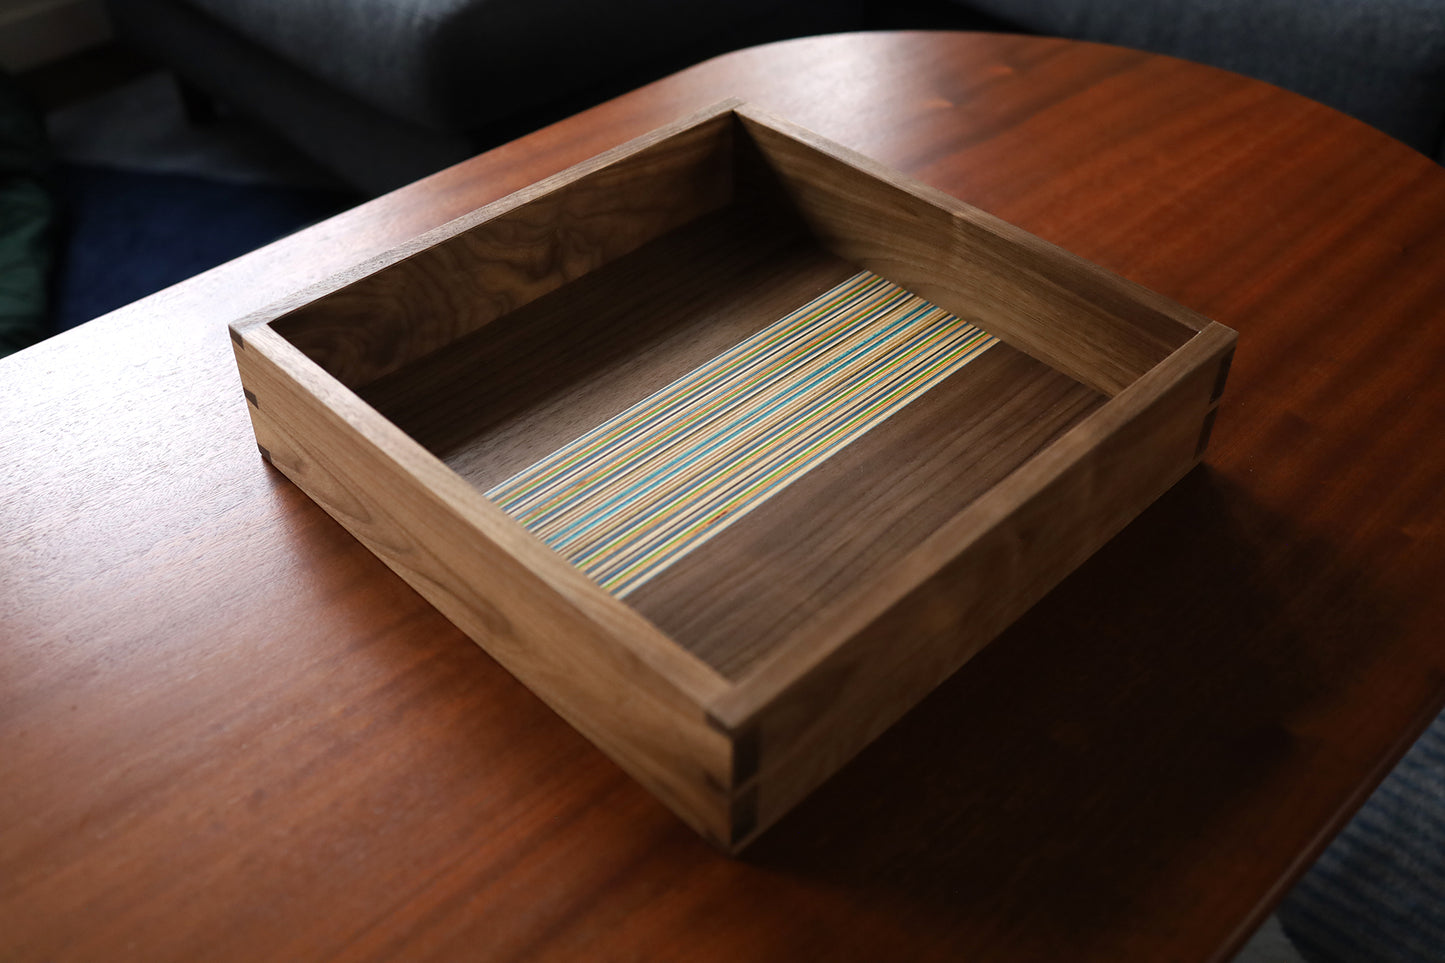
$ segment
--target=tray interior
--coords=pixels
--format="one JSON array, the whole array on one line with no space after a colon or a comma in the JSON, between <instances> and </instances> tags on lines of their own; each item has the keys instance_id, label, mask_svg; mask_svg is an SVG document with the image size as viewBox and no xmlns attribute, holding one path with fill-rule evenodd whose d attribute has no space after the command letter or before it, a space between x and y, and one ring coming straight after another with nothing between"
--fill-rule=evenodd
<instances>
[{"instance_id":1,"label":"tray interior","mask_svg":"<svg viewBox=\"0 0 1445 963\"><path fill-rule=\"evenodd\" d=\"M909 333L897 352L885 345L838 387L818 375L810 401L787 411L788 385L808 380L807 364L840 371L803 350L774 357L771 377L785 387L729 418L696 418L683 391L665 408L656 396L690 375L701 391L713 389L734 356L767 339L819 298L857 280L861 268L828 249L746 156L735 162L725 202L525 303L433 350L351 385L364 400L566 556L572 544L515 504L533 480L564 469L578 475L580 485L552 490L548 507L592 518L631 509L629 478L655 476L658 465L687 477L661 514L695 511L700 521L662 557L640 549L651 561L619 581L577 565L682 645L733 681L894 564L938 527L1106 400L1104 395L984 331L939 364L925 363L927 383L908 392L882 391L884 404L856 393L878 388L909 355ZM783 457L750 468L769 483L749 500L704 503L744 468L706 459L678 466L669 436L626 465L603 457L579 468L569 451L598 451L582 443L632 413L655 434L695 420L685 450L702 450L755 425L765 409L772 427L751 449L765 459L801 438L826 437L829 443L811 459ZM851 404L869 413L840 429L827 419ZM838 324L866 324L877 311L865 307ZM308 351L307 335L292 340Z\"/></svg>"},{"instance_id":2,"label":"tray interior","mask_svg":"<svg viewBox=\"0 0 1445 963\"><path fill-rule=\"evenodd\" d=\"M698 220L359 390L363 398L478 488L487 493L858 273L858 268L825 251L794 224L753 209L729 207ZM734 679L818 614L901 557L926 535L1104 400L1102 396L1003 343L997 343L807 471L798 471L745 515L621 596L633 607L724 675Z\"/></svg>"}]
</instances>

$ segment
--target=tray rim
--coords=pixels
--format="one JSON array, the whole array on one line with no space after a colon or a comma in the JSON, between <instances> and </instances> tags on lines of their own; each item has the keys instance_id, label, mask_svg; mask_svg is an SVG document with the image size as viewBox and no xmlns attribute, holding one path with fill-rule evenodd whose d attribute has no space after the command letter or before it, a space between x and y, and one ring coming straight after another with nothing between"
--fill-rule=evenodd
<instances>
[{"instance_id":1,"label":"tray rim","mask_svg":"<svg viewBox=\"0 0 1445 963\"><path fill-rule=\"evenodd\" d=\"M729 747L731 755L721 789L730 806L760 778L755 741L761 717L791 691L803 686L866 627L901 604L951 561L959 558L1023 504L1086 459L1101 441L1124 429L1184 379L1225 359L1209 404L1216 403L1236 336L1230 329L1044 241L961 200L738 99L730 98L577 164L449 222L234 322L230 327L238 356L252 349L347 426L416 485L433 495L477 536L493 544L546 586L572 613L594 627L616 657L641 669L661 699L704 721ZM1192 332L1166 356L1008 474L896 562L874 584L813 619L731 680L561 557L467 481L272 327L273 323L322 296L330 294L639 154L673 137L730 114L749 131L770 131L901 191L940 212L1064 272L1081 272L1110 295L1158 313ZM730 831L720 834L734 848L751 836ZM1055 284L1057 279L1040 276L1039 284ZM587 733L568 712L561 714Z\"/></svg>"},{"instance_id":2,"label":"tray rim","mask_svg":"<svg viewBox=\"0 0 1445 963\"><path fill-rule=\"evenodd\" d=\"M954 558L967 552L993 527L1005 521L1020 502L1040 492L1089 455L1093 448L1145 411L1186 376L1205 367L1235 343L1235 333L1225 325L1211 323L1119 395L1109 399L1027 459L914 547L868 590L814 619L834 624L826 631L812 630L821 641L811 642L795 638L810 631L808 625L777 645L708 705L710 718L726 730L742 730L751 724L785 689L803 679L870 622L900 603L919 585Z\"/></svg>"}]
</instances>

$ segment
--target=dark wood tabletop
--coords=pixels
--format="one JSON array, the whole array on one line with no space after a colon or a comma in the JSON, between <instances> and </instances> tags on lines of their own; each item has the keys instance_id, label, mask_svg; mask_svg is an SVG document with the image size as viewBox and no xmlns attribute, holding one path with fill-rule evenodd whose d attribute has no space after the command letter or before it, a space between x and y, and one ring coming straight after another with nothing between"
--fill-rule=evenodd
<instances>
[{"instance_id":1,"label":"dark wood tabletop","mask_svg":"<svg viewBox=\"0 0 1445 963\"><path fill-rule=\"evenodd\" d=\"M710 61L459 165L0 362L0 959L631 960L1210 960L1232 953L1440 708L1445 688L1445 169L1358 122L1266 84L1179 61L1102 46L1000 35L855 34L758 47ZM465 638L257 455L227 336L226 322L593 154L729 95L747 99L1036 233L1240 331L1237 355L1207 460L1015 625L736 861L716 853Z\"/></svg>"}]
</instances>

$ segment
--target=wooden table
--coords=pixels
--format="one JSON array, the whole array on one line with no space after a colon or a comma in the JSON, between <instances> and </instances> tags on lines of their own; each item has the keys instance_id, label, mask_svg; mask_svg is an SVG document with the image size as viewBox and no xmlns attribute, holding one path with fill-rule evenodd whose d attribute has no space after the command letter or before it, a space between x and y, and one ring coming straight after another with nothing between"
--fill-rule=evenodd
<instances>
[{"instance_id":1,"label":"wooden table","mask_svg":"<svg viewBox=\"0 0 1445 963\"><path fill-rule=\"evenodd\" d=\"M1445 692L1445 443L1445 170L1359 123L1270 86L1171 59L1050 39L923 33L836 36L758 48L713 60L375 201L0 363L0 951L5 960L194 959L1205 960L1233 951L1439 709ZM301 286L666 121L732 94L751 100L1014 222L1240 330L1238 356L1207 461L968 666L738 860L720 857L507 675L256 455L224 324Z\"/></svg>"}]
</instances>

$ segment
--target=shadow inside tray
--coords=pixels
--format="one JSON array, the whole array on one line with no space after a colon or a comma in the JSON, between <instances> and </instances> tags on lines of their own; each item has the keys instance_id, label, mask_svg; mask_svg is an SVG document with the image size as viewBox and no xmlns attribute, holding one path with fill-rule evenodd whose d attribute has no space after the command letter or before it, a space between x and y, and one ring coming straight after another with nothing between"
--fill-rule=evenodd
<instances>
[{"instance_id":1,"label":"shadow inside tray","mask_svg":"<svg viewBox=\"0 0 1445 963\"><path fill-rule=\"evenodd\" d=\"M1352 640L1387 633L1393 607L1335 551L1287 528L1287 521L1257 505L1241 486L1205 467L1191 473L1008 630L749 849L743 858L755 866L874 893L961 929L1016 932L1033 927L1079 940L1141 899L1153 899L1178 867L1209 855L1194 828L1226 817L1233 803L1255 792L1297 751L1290 725L1337 680L1359 676L1371 656Z\"/></svg>"}]
</instances>

